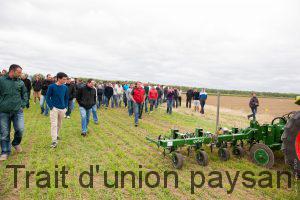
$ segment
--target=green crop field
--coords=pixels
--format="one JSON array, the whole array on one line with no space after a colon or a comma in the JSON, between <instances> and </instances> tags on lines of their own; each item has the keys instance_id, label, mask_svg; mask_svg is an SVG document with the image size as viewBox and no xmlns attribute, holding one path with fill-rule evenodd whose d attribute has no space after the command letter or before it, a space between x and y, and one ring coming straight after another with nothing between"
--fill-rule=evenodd
<instances>
[{"instance_id":1,"label":"green crop field","mask_svg":"<svg viewBox=\"0 0 300 200\"><path fill-rule=\"evenodd\" d=\"M25 111L25 131L22 145L24 152L18 155L13 151L12 155L7 161L0 163L0 199L243 199L297 199L299 187L293 178L289 188L287 182L287 177L283 176L280 189L276 184L276 170L288 170L288 167L284 165L281 153L276 154L277 159L274 169L270 170L273 182L272 187L262 188L257 185L250 189L243 186L243 178L239 176L234 190L228 194L230 187L226 172L233 178L237 172L251 171L255 174L254 178L257 183L262 178L259 173L266 170L251 163L247 156L241 160L233 157L228 162L222 162L218 159L216 148L212 154L207 146L209 158L209 165L205 167L197 165L194 153L188 156L186 150L182 148L182 153L185 157L185 163L181 170L174 169L168 156L164 158L160 149L144 140L147 135L155 138L159 135L167 133L172 128L178 128L182 131L191 131L200 126L206 130L213 131L215 126L214 113L209 112L203 117L199 117L194 114L175 112L171 115L166 114L164 108L160 108L151 114L144 114L139 127L134 127L133 118L128 116L125 108L101 110L97 112L100 119L100 125L94 124L91 117L88 136L84 138L80 135L81 131L80 117L77 104L71 119L64 119L61 134L62 139L56 149L50 149L51 140L50 133L50 118L40 115L39 105L32 104L31 108ZM115 183L114 172L131 171L137 176L141 174L142 188L136 180L135 188L132 187L130 176L126 176L124 188L120 183L116 189L105 186L104 170L108 173L107 183L111 184ZM79 183L79 174L90 169L90 165L99 165L99 172L94 172L93 183L93 188L84 188ZM191 194L191 171L202 171L207 179L201 188L195 188L195 194ZM160 176L160 181L155 188L148 187L145 182L145 174L151 171L156 171ZM219 171L222 175L222 183L220 187L214 188L209 187L208 183L211 171ZM69 188L62 187L62 181L59 174L58 187L55 187L55 171L60 170L64 165L68 173L65 181ZM178 189L174 184L174 177L170 176L165 189L163 176L165 171L175 171L178 175ZM222 114L222 121L229 124L222 124L229 127L232 121L239 120L245 125L247 120L226 114ZM17 187L14 187L14 176L13 169L7 169L6 165L25 165L25 169L18 169ZM50 185L45 188L38 187L37 182L42 186L47 180L39 180L46 175L36 173L42 171L49 172ZM148 180L152 185L158 181L154 176L149 176ZM26 171L36 171L28 177L28 182L26 178ZM83 177L83 183L89 182L89 178Z\"/></svg>"}]
</instances>

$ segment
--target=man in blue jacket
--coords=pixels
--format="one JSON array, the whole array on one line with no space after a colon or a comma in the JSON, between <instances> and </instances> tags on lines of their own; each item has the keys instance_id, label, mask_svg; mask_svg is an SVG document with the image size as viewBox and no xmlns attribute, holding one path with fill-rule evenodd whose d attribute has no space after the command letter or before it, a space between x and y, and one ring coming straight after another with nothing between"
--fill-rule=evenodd
<instances>
[{"instance_id":1,"label":"man in blue jacket","mask_svg":"<svg viewBox=\"0 0 300 200\"><path fill-rule=\"evenodd\" d=\"M201 110L200 113L203 114L204 114L204 108L206 103L207 97L208 96L204 88L203 88L201 92L200 93L200 99L199 97L200 101Z\"/></svg>"},{"instance_id":2,"label":"man in blue jacket","mask_svg":"<svg viewBox=\"0 0 300 200\"><path fill-rule=\"evenodd\" d=\"M68 77L65 73L61 72L59 72L56 77L57 77L57 82L52 84L48 87L48 90L46 96L46 102L50 109L50 113L51 131L52 142L51 146L52 148L56 148L57 147L59 130L61 129L62 121L67 110L69 97L68 94L68 87L65 85Z\"/></svg>"}]
</instances>

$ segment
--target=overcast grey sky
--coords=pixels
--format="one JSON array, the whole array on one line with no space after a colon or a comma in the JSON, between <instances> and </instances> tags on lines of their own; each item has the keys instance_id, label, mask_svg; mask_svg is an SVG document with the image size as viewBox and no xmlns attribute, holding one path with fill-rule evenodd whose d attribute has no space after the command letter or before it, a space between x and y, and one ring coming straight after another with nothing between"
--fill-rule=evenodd
<instances>
[{"instance_id":1,"label":"overcast grey sky","mask_svg":"<svg viewBox=\"0 0 300 200\"><path fill-rule=\"evenodd\" d=\"M266 91L291 92L300 93L300 0L294 0L148 0L108 0L104 1L96 0L0 0L0 68L6 67L13 63L20 64L26 73L55 73L63 71L72 76L96 77L100 79L141 80L162 83L214 88Z\"/></svg>"}]
</instances>

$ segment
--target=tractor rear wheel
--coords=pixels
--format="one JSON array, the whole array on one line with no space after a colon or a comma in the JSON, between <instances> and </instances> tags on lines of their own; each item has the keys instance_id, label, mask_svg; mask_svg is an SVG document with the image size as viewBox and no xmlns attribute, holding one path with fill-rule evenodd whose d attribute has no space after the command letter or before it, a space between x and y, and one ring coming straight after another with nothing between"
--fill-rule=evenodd
<instances>
[{"instance_id":1,"label":"tractor rear wheel","mask_svg":"<svg viewBox=\"0 0 300 200\"><path fill-rule=\"evenodd\" d=\"M267 145L259 143L257 143L253 145L250 150L250 155L252 162L260 166L266 167L267 168L271 168L274 164L274 154L273 152Z\"/></svg>"},{"instance_id":2,"label":"tractor rear wheel","mask_svg":"<svg viewBox=\"0 0 300 200\"><path fill-rule=\"evenodd\" d=\"M174 167L174 168L179 169L181 169L183 165L184 160L182 155L179 153L173 152L172 155L172 163Z\"/></svg>"},{"instance_id":3,"label":"tractor rear wheel","mask_svg":"<svg viewBox=\"0 0 300 200\"><path fill-rule=\"evenodd\" d=\"M285 158L285 162L292 167L292 169L296 176L300 178L300 111L298 111L293 114L290 118L285 127L284 132L281 139L282 139L283 143L282 148Z\"/></svg>"},{"instance_id":4,"label":"tractor rear wheel","mask_svg":"<svg viewBox=\"0 0 300 200\"><path fill-rule=\"evenodd\" d=\"M208 156L206 152L202 150L201 150L197 152L196 155L196 160L199 165L203 166L207 166L208 164Z\"/></svg>"}]
</instances>

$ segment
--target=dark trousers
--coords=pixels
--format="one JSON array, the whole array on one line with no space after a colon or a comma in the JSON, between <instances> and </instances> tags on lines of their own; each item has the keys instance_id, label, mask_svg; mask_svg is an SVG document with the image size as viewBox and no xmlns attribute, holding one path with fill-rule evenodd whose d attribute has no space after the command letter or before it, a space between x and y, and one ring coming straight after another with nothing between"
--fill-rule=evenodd
<instances>
[{"instance_id":1,"label":"dark trousers","mask_svg":"<svg viewBox=\"0 0 300 200\"><path fill-rule=\"evenodd\" d=\"M178 99L179 98L174 98L173 103L173 108L178 108L178 102L179 104Z\"/></svg>"},{"instance_id":2,"label":"dark trousers","mask_svg":"<svg viewBox=\"0 0 300 200\"><path fill-rule=\"evenodd\" d=\"M127 99L125 92L123 94L123 100L125 108L127 107L128 100Z\"/></svg>"},{"instance_id":3,"label":"dark trousers","mask_svg":"<svg viewBox=\"0 0 300 200\"><path fill-rule=\"evenodd\" d=\"M28 98L27 105L26 103L26 108L29 108L30 106L30 96L31 92L29 92L31 91L27 92Z\"/></svg>"},{"instance_id":4,"label":"dark trousers","mask_svg":"<svg viewBox=\"0 0 300 200\"><path fill-rule=\"evenodd\" d=\"M68 104L66 115L66 116L70 116L72 111L72 109L73 99L69 99Z\"/></svg>"},{"instance_id":5,"label":"dark trousers","mask_svg":"<svg viewBox=\"0 0 300 200\"><path fill-rule=\"evenodd\" d=\"M98 108L100 108L102 103L102 99L103 99L102 95L98 95L97 98L98 98L97 107Z\"/></svg>"},{"instance_id":6,"label":"dark trousers","mask_svg":"<svg viewBox=\"0 0 300 200\"><path fill-rule=\"evenodd\" d=\"M181 103L182 99L180 95L178 98L179 105L181 108Z\"/></svg>"},{"instance_id":7,"label":"dark trousers","mask_svg":"<svg viewBox=\"0 0 300 200\"><path fill-rule=\"evenodd\" d=\"M186 104L186 108L191 108L191 103L192 99L188 98L187 97Z\"/></svg>"},{"instance_id":8,"label":"dark trousers","mask_svg":"<svg viewBox=\"0 0 300 200\"><path fill-rule=\"evenodd\" d=\"M201 109L200 113L203 114L204 114L204 107L206 102L204 101L206 100L200 100Z\"/></svg>"}]
</instances>

